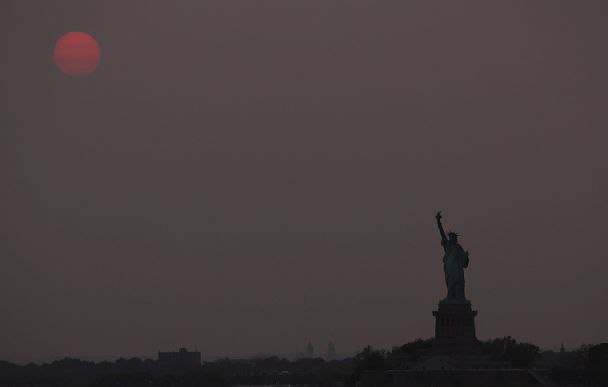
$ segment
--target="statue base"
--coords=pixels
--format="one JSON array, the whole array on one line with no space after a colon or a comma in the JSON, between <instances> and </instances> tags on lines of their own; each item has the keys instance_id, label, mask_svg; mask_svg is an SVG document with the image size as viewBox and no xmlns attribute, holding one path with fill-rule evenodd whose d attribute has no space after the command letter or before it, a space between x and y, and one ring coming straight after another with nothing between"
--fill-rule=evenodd
<instances>
[{"instance_id":1,"label":"statue base","mask_svg":"<svg viewBox=\"0 0 608 387\"><path fill-rule=\"evenodd\" d=\"M471 303L467 300L442 300L438 306L438 310L432 312L436 319L435 330L435 337L432 350L432 355L479 355L481 352L480 344L476 337L474 319L478 312L471 309Z\"/></svg>"}]
</instances>

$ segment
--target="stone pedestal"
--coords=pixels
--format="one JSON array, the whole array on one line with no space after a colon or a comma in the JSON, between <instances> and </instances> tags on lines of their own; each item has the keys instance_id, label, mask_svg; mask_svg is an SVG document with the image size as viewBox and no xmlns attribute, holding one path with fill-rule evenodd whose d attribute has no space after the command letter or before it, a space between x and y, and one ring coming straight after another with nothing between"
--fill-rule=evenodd
<instances>
[{"instance_id":1,"label":"stone pedestal","mask_svg":"<svg viewBox=\"0 0 608 387\"><path fill-rule=\"evenodd\" d=\"M475 325L474 321L477 311L472 310L470 302L466 301L459 302L447 302L443 301L439 303L438 310L432 312L436 319L435 332L435 338L432 350L432 354L437 355L477 355L481 353L480 345L475 333Z\"/></svg>"}]
</instances>

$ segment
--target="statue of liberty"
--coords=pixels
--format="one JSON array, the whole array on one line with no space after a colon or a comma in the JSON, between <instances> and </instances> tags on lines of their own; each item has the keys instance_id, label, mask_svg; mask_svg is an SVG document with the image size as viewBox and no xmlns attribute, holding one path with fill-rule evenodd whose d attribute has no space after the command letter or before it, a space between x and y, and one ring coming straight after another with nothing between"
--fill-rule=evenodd
<instances>
[{"instance_id":1,"label":"statue of liberty","mask_svg":"<svg viewBox=\"0 0 608 387\"><path fill-rule=\"evenodd\" d=\"M444 250L443 263L445 278L447 289L447 297L440 303L470 303L465 297L465 287L464 268L468 267L469 261L469 254L458 242L458 234L454 232L449 232L447 237L442 225L441 220L442 216L440 211L435 215L441 238L441 244Z\"/></svg>"}]
</instances>

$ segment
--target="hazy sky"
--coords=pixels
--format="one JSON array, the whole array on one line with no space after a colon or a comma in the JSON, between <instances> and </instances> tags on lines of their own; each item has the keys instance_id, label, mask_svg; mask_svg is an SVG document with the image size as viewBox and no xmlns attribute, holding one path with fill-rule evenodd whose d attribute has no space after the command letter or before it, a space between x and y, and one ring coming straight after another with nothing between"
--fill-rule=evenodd
<instances>
[{"instance_id":1,"label":"hazy sky","mask_svg":"<svg viewBox=\"0 0 608 387\"><path fill-rule=\"evenodd\" d=\"M331 339L342 354L369 344L383 348L434 334L433 308L446 293L434 213L442 208L446 227L462 234L461 244L472 253L467 276L467 294L478 311L477 334L482 339L506 335L554 348L608 340L608 257L606 253L608 133L608 6L607 2L367 1L13 1L0 4L0 360L20 360L70 356L148 355L185 346L213 355L242 355L258 352L289 353L311 341L322 352ZM71 30L91 33L103 47L99 69L87 79L71 79L53 64L52 49L58 37Z\"/></svg>"}]
</instances>

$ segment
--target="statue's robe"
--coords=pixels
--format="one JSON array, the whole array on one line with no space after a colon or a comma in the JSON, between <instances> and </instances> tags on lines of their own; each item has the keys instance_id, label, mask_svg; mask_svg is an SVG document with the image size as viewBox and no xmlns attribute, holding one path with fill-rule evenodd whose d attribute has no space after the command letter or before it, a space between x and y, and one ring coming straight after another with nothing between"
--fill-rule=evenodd
<instances>
[{"instance_id":1,"label":"statue's robe","mask_svg":"<svg viewBox=\"0 0 608 387\"><path fill-rule=\"evenodd\" d=\"M468 265L469 261L468 254L458 243L452 243L448 241L442 241L442 245L445 253L443 258L445 279L448 292L447 299L454 299L465 300L464 286L465 284L464 274L464 270Z\"/></svg>"}]
</instances>

